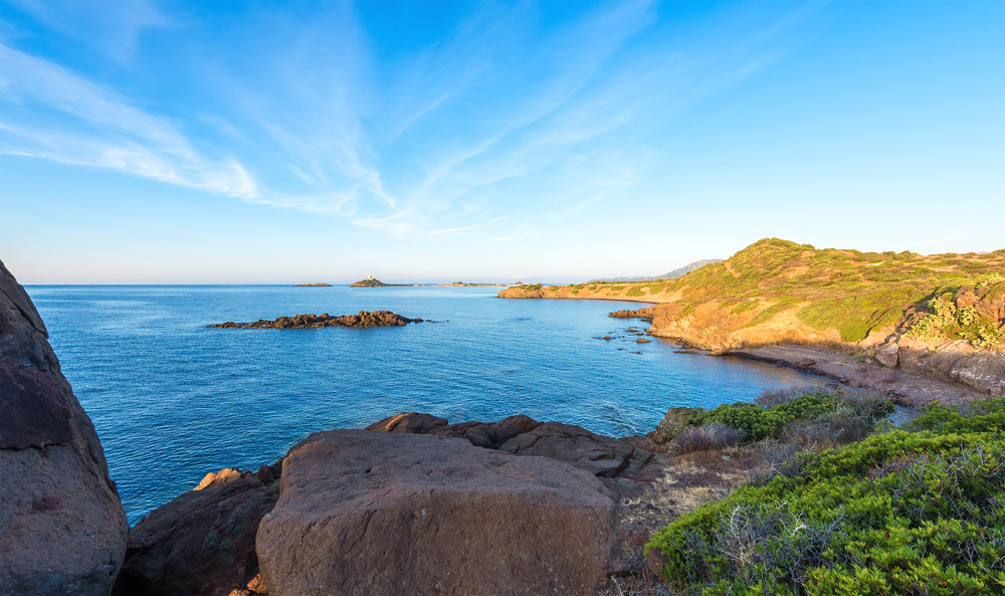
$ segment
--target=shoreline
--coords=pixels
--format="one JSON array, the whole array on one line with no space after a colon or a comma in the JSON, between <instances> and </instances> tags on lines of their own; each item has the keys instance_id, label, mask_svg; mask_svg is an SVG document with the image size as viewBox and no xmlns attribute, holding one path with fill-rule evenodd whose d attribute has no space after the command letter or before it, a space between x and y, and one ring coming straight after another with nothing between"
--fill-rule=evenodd
<instances>
[{"instance_id":1,"label":"shoreline","mask_svg":"<svg viewBox=\"0 0 1005 596\"><path fill-rule=\"evenodd\" d=\"M994 391L985 391L953 378L949 371L921 365L915 353L910 367L904 367L908 359L902 358L892 366L886 366L873 357L864 354L853 356L830 347L784 343L735 348L714 352L692 345L682 338L658 335L654 330L652 319L641 316L618 316L623 319L635 318L650 323L645 334L675 343L687 349L696 350L713 357L732 356L763 362L781 368L788 368L803 371L836 381L846 386L874 391L888 397L901 406L919 408L936 401L946 404L960 404L992 395ZM549 296L529 296L521 297L499 296L508 299L575 300L601 300L640 303L654 306L661 303L628 298ZM953 360L962 360L969 354L959 353ZM946 351L935 353L945 355Z\"/></svg>"}]
</instances>

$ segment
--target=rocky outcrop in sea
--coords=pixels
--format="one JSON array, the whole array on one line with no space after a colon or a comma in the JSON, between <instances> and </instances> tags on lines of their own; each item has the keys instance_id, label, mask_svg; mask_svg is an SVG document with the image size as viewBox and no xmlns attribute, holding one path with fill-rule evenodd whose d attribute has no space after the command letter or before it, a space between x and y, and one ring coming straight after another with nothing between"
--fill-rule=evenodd
<instances>
[{"instance_id":1,"label":"rocky outcrop in sea","mask_svg":"<svg viewBox=\"0 0 1005 596\"><path fill-rule=\"evenodd\" d=\"M227 322L207 326L213 328L242 329L299 329L333 327L344 327L365 328L403 326L412 323L419 323L424 321L420 318L408 318L392 312L383 311L361 311L355 315L330 316L327 312L321 315L311 314L303 314L291 316L283 316L271 321L262 319L254 322Z\"/></svg>"}]
</instances>

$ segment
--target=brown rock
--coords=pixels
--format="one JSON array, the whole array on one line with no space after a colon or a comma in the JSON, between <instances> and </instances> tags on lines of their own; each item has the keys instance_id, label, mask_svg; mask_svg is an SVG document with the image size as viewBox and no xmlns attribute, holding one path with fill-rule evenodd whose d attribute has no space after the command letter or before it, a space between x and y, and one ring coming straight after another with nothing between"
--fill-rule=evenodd
<instances>
[{"instance_id":1,"label":"brown rock","mask_svg":"<svg viewBox=\"0 0 1005 596\"><path fill-rule=\"evenodd\" d=\"M425 434L438 427L444 426L449 423L446 419L433 416L429 414L414 412L398 414L369 425L365 430L394 433L408 433Z\"/></svg>"},{"instance_id":2,"label":"brown rock","mask_svg":"<svg viewBox=\"0 0 1005 596\"><path fill-rule=\"evenodd\" d=\"M25 291L0 261L0 474L5 479L0 500L0 594L107 594L122 563L128 526L114 483L109 479L106 461L93 426L61 373L58 361L47 341L47 330Z\"/></svg>"},{"instance_id":3,"label":"brown rock","mask_svg":"<svg viewBox=\"0 0 1005 596\"><path fill-rule=\"evenodd\" d=\"M951 375L958 381L975 388L984 391L993 396L1005 396L1005 354L997 353L979 353L962 357L954 363L951 369Z\"/></svg>"},{"instance_id":4,"label":"brown rock","mask_svg":"<svg viewBox=\"0 0 1005 596\"><path fill-rule=\"evenodd\" d=\"M251 328L300 329L330 327L354 327L361 328L403 326L412 323L419 323L424 321L420 318L408 318L389 311L361 311L356 315L330 316L326 312L320 316L313 314L301 314L290 317L283 316L271 321L261 319L257 321L244 323L228 322L207 326L211 328Z\"/></svg>"},{"instance_id":5,"label":"brown rock","mask_svg":"<svg viewBox=\"0 0 1005 596\"><path fill-rule=\"evenodd\" d=\"M279 496L278 488L265 486L255 478L246 477L241 474L222 474L236 470L226 469L216 476L219 480L201 489L186 492L143 518L130 532L125 562L115 587L115 595L175 595L180 594L206 596L228 594L234 589L243 588L258 574L258 560L254 544L260 520L273 508Z\"/></svg>"},{"instance_id":6,"label":"brown rock","mask_svg":"<svg viewBox=\"0 0 1005 596\"><path fill-rule=\"evenodd\" d=\"M652 454L635 448L628 443L593 433L581 427L554 422L547 422L529 432L518 435L502 445L499 450L521 455L544 456L562 461L589 472L599 477L610 478L619 476L628 477L635 475L652 460Z\"/></svg>"},{"instance_id":7,"label":"brown rock","mask_svg":"<svg viewBox=\"0 0 1005 596\"><path fill-rule=\"evenodd\" d=\"M609 552L614 504L599 481L588 473L550 459L521 457L476 447L451 437L380 433L357 430L339 430L314 434L294 447L285 459L280 503L260 524L257 543L263 579L272 596L324 594L448 594L481 595L528 594L591 594L604 573Z\"/></svg>"},{"instance_id":8,"label":"brown rock","mask_svg":"<svg viewBox=\"0 0 1005 596\"><path fill-rule=\"evenodd\" d=\"M889 343L879 347L875 355L875 359L884 366L890 368L895 368L898 366L900 359L900 348L898 344L894 343Z\"/></svg>"}]
</instances>

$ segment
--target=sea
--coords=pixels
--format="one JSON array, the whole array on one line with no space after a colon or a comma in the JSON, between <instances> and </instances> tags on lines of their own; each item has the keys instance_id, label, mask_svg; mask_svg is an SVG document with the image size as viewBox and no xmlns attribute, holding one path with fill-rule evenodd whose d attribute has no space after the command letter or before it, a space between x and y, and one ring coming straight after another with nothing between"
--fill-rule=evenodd
<instances>
[{"instance_id":1,"label":"sea","mask_svg":"<svg viewBox=\"0 0 1005 596\"><path fill-rule=\"evenodd\" d=\"M498 299L495 287L396 287L374 288L233 285L229 286L26 286L48 329L51 343L79 401L94 423L131 525L157 507L195 486L205 474L227 467L255 470L282 457L290 447L310 433L337 428L361 428L398 412L426 412L454 421L496 421L515 414L578 425L609 436L641 435L654 429L670 406L714 406L753 399L766 390L825 383L819 377L743 359L685 352L680 345L655 338L642 344L630 329L645 330L647 322L608 318L610 311L641 306L635 302ZM305 313L341 315L382 309L429 322L393 328L328 328L301 330L207 328L224 321L252 321Z\"/></svg>"}]
</instances>

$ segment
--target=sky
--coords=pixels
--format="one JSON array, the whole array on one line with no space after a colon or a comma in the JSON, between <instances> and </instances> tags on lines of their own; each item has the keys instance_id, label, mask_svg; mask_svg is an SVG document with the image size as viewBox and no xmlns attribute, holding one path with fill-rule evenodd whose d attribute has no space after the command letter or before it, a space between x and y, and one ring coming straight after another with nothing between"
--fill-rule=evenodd
<instances>
[{"instance_id":1,"label":"sky","mask_svg":"<svg viewBox=\"0 0 1005 596\"><path fill-rule=\"evenodd\" d=\"M388 282L572 282L608 276L657 275L701 258L725 258L762 237L779 237L814 246L933 253L1005 249L1005 1L869 1L653 2L156 2L141 0L0 0L0 258L22 283L346 283L371 275Z\"/></svg>"}]
</instances>

